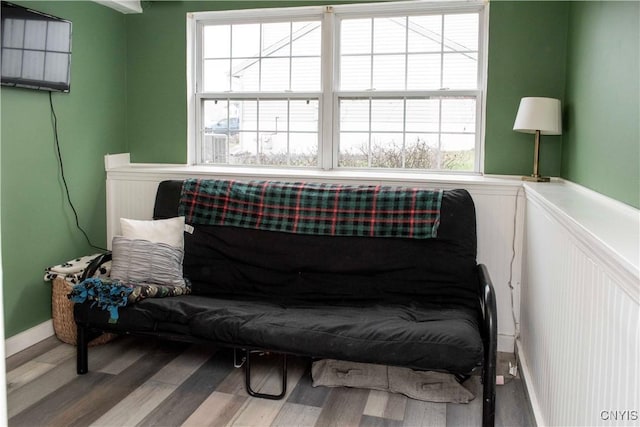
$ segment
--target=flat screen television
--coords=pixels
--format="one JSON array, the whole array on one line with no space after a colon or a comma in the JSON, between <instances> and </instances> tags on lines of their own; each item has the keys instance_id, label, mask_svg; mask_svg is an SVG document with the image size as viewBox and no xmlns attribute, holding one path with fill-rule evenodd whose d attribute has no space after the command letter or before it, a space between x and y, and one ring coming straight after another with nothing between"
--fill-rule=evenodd
<instances>
[{"instance_id":1,"label":"flat screen television","mask_svg":"<svg viewBox=\"0 0 640 427\"><path fill-rule=\"evenodd\" d=\"M72 22L5 1L1 1L1 26L0 30L1 44L1 85L53 91L69 92L70 88Z\"/></svg>"}]
</instances>

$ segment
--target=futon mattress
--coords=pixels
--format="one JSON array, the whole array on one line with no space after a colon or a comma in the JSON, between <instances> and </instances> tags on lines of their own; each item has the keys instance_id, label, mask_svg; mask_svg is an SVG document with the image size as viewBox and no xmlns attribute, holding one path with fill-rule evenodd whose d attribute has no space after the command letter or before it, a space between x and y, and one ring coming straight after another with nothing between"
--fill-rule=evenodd
<instances>
[{"instance_id":1,"label":"futon mattress","mask_svg":"<svg viewBox=\"0 0 640 427\"><path fill-rule=\"evenodd\" d=\"M168 335L175 334L210 340L223 345L253 348L306 356L402 366L426 370L445 370L455 373L467 374L483 363L483 349L476 311L462 307L436 307L415 303L389 304L357 304L329 305L299 301L265 301L188 295L171 298L147 299L122 311L118 324L109 325L115 331L143 332ZM85 304L75 306L77 320L104 327L107 323L108 313Z\"/></svg>"}]
</instances>

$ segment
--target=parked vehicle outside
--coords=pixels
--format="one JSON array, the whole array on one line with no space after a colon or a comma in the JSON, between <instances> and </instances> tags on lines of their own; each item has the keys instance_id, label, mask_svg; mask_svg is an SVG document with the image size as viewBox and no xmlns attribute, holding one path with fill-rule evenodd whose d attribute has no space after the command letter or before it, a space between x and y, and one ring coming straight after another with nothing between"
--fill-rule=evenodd
<instances>
[{"instance_id":1,"label":"parked vehicle outside","mask_svg":"<svg viewBox=\"0 0 640 427\"><path fill-rule=\"evenodd\" d=\"M236 135L239 130L239 124L240 122L238 117L233 117L229 118L225 118L220 120L214 124L210 124L205 127L205 133Z\"/></svg>"}]
</instances>

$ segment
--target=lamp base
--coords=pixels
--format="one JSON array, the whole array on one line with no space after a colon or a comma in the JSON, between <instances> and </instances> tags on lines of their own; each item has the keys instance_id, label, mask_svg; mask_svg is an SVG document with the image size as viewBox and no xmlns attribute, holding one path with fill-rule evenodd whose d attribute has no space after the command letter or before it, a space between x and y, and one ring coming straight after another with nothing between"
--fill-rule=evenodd
<instances>
[{"instance_id":1,"label":"lamp base","mask_svg":"<svg viewBox=\"0 0 640 427\"><path fill-rule=\"evenodd\" d=\"M539 176L535 176L531 175L533 176L523 176L522 179L523 181L534 182L550 182L550 178L548 177Z\"/></svg>"}]
</instances>

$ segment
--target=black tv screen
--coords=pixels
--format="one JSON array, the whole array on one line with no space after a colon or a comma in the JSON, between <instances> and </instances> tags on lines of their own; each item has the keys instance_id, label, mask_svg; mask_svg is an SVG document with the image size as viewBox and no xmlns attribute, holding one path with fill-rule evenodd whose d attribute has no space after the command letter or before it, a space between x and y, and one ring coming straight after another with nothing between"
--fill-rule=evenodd
<instances>
[{"instance_id":1,"label":"black tv screen","mask_svg":"<svg viewBox=\"0 0 640 427\"><path fill-rule=\"evenodd\" d=\"M1 8L1 26L0 30L1 44L1 85L52 91L70 92L71 47L72 25L70 21L56 17L7 2L2 1Z\"/></svg>"}]
</instances>

